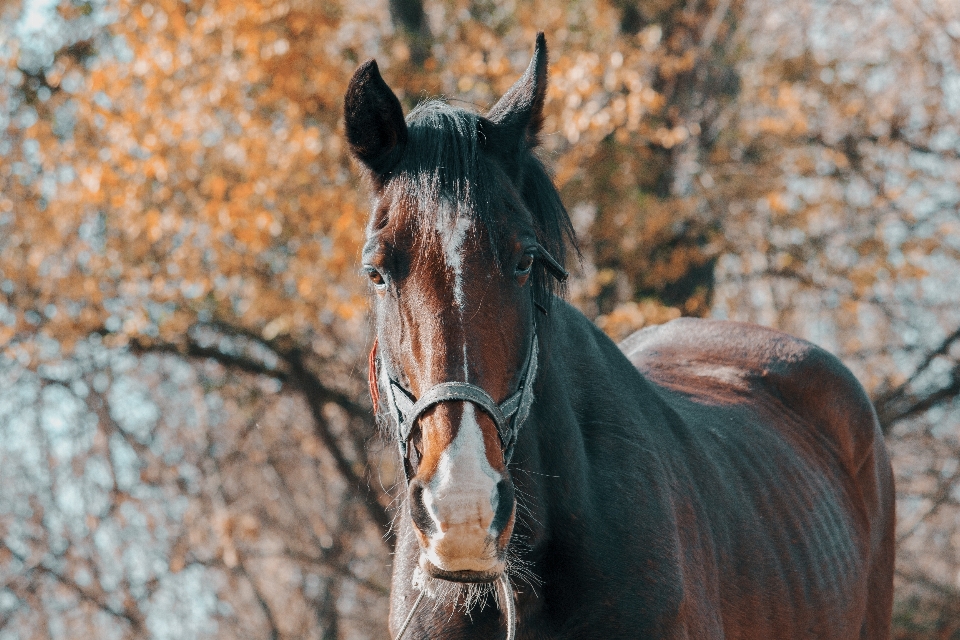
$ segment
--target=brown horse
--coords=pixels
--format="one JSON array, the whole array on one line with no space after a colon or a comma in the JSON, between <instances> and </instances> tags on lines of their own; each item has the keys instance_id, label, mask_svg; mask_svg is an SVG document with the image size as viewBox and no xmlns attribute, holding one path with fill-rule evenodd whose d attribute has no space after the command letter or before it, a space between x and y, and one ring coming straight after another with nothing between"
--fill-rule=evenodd
<instances>
[{"instance_id":1,"label":"brown horse","mask_svg":"<svg viewBox=\"0 0 960 640\"><path fill-rule=\"evenodd\" d=\"M873 408L858 381L836 358L810 343L754 325L686 319L638 332L618 346L554 293L573 232L557 193L534 151L543 119L547 55L542 33L527 72L485 116L433 101L421 105L407 117L372 60L359 67L344 100L347 137L354 154L368 170L375 198L362 260L373 287L377 342L371 357L371 387L389 431L398 443L408 482L397 525L390 630L407 638L503 638L600 638L877 639L889 637L892 595L894 499L891 469Z\"/></svg>"}]
</instances>

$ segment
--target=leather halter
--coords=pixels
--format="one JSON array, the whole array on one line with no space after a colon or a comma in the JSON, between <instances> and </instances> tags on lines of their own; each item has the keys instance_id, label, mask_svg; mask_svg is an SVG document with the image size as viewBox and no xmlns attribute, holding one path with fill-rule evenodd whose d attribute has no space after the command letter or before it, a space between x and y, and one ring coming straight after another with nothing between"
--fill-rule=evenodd
<instances>
[{"instance_id":1,"label":"leather halter","mask_svg":"<svg viewBox=\"0 0 960 640\"><path fill-rule=\"evenodd\" d=\"M384 389L390 411L397 429L396 434L401 456L406 460L409 439L417 420L429 408L440 403L452 401L468 401L478 406L494 420L500 439L506 465L511 459L519 430L528 417L534 398L533 388L538 366L538 342L535 323L531 323L530 344L520 375L520 380L517 390L499 405L482 387L468 382L443 382L431 387L418 399L388 373L381 359L377 358L377 341L370 354L370 387L375 406L378 402L380 389ZM380 384L375 381L378 361Z\"/></svg>"}]
</instances>

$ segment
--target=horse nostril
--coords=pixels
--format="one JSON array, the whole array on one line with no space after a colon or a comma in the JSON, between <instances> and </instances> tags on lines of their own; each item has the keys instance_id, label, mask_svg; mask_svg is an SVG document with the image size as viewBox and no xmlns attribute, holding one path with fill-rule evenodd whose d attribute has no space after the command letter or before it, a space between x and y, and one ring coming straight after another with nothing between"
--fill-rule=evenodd
<instances>
[{"instance_id":1,"label":"horse nostril","mask_svg":"<svg viewBox=\"0 0 960 640\"><path fill-rule=\"evenodd\" d=\"M414 524L421 532L428 536L436 533L436 524L429 514L423 500L424 483L420 480L415 478L410 481L408 489L408 499L411 517Z\"/></svg>"},{"instance_id":2,"label":"horse nostril","mask_svg":"<svg viewBox=\"0 0 960 640\"><path fill-rule=\"evenodd\" d=\"M497 496L497 508L492 522L489 529L497 534L503 531L509 521L514 509L515 494L513 485L511 481L505 479L498 482L496 486Z\"/></svg>"}]
</instances>

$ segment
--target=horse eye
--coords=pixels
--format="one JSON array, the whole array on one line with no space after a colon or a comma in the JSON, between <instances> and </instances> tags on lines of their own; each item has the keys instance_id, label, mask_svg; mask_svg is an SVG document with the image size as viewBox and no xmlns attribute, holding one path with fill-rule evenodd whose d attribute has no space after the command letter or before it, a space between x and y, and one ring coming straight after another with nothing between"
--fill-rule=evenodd
<instances>
[{"instance_id":1,"label":"horse eye","mask_svg":"<svg viewBox=\"0 0 960 640\"><path fill-rule=\"evenodd\" d=\"M521 258L516 268L516 275L520 276L529 273L532 268L534 260L534 256L530 253L525 253Z\"/></svg>"},{"instance_id":2,"label":"horse eye","mask_svg":"<svg viewBox=\"0 0 960 640\"><path fill-rule=\"evenodd\" d=\"M386 282L381 272L372 266L367 266L363 269L370 280L378 289L386 286Z\"/></svg>"}]
</instances>

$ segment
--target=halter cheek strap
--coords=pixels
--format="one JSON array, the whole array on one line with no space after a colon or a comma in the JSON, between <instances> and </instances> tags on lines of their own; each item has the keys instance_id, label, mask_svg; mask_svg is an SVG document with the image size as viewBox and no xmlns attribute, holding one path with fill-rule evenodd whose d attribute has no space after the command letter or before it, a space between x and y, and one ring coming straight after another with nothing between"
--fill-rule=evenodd
<instances>
[{"instance_id":1,"label":"halter cheek strap","mask_svg":"<svg viewBox=\"0 0 960 640\"><path fill-rule=\"evenodd\" d=\"M466 382L444 382L431 387L418 399L390 375L377 357L377 341L370 354L368 380L375 408L379 403L379 394L381 389L385 392L390 412L397 429L396 434L401 455L405 458L407 454L407 445L414 426L421 415L429 408L439 403L451 401L467 401L476 405L493 419L500 437L505 463L510 463L519 430L528 417L534 398L533 387L538 366L538 343L535 326L531 325L530 346L521 372L519 385L516 391L503 402L498 404L482 387ZM379 365L379 385L377 382Z\"/></svg>"}]
</instances>

